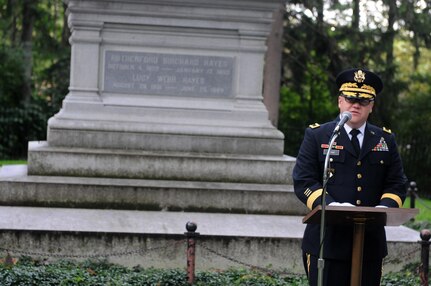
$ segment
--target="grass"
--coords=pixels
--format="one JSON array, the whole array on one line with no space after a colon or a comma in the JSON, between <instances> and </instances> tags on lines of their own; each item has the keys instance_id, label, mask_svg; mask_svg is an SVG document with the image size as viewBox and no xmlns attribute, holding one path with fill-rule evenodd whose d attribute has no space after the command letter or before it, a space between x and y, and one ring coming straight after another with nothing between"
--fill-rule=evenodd
<instances>
[{"instance_id":1,"label":"grass","mask_svg":"<svg viewBox=\"0 0 431 286\"><path fill-rule=\"evenodd\" d=\"M25 160L0 160L0 166L5 165L12 165L23 164L27 164L27 161Z\"/></svg>"},{"instance_id":2,"label":"grass","mask_svg":"<svg viewBox=\"0 0 431 286\"><path fill-rule=\"evenodd\" d=\"M406 223L405 226L409 227L418 231L420 231L424 229L430 229L431 231L431 200L429 199L421 198L417 198L415 201L415 208L419 209L419 213L418 214L414 219L414 220ZM410 198L407 198L405 202L404 203L403 207L408 208L410 208Z\"/></svg>"},{"instance_id":3,"label":"grass","mask_svg":"<svg viewBox=\"0 0 431 286\"><path fill-rule=\"evenodd\" d=\"M416 198L415 201L415 208L419 208L419 213L415 218L415 220L422 221L426 221L431 222L431 200L422 198ZM403 206L409 208L410 206L410 198L406 198L406 200Z\"/></svg>"}]
</instances>

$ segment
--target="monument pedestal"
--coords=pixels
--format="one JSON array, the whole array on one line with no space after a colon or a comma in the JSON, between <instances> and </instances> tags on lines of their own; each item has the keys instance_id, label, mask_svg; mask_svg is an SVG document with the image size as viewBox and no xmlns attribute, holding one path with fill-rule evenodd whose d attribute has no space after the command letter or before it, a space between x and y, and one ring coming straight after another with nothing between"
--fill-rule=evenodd
<instances>
[{"instance_id":1,"label":"monument pedestal","mask_svg":"<svg viewBox=\"0 0 431 286\"><path fill-rule=\"evenodd\" d=\"M270 33L274 11L280 8L282 1L276 0L262 2L257 0L215 1L189 0L183 3L171 0L150 1L144 0L67 0L68 24L71 30L71 67L69 93L63 101L62 109L48 121L47 141L29 142L27 171L20 176L9 176L9 171L2 172L0 203L7 205L24 205L66 207L111 208L166 210L286 214L303 214L306 210L289 202L294 198L291 176L295 158L283 155L284 135L270 123L262 96L264 62L267 38Z\"/></svg>"},{"instance_id":2,"label":"monument pedestal","mask_svg":"<svg viewBox=\"0 0 431 286\"><path fill-rule=\"evenodd\" d=\"M39 176L65 176L123 178L275 184L289 184L292 159L283 155L284 135L271 124L262 99L263 71L267 37L270 33L273 13L281 5L279 0L261 2L256 0L214 1L191 0L181 4L173 0L151 1L115 1L93 0L84 1L68 0L68 22L72 32L70 42L72 47L70 87L60 112L49 120L47 142L30 142L28 156L28 174Z\"/></svg>"}]
</instances>

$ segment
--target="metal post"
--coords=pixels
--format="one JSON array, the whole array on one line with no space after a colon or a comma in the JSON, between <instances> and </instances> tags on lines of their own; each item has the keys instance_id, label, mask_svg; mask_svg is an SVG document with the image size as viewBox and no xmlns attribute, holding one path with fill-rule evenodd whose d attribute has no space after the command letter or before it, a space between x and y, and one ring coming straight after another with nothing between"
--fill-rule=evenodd
<instances>
[{"instance_id":1,"label":"metal post","mask_svg":"<svg viewBox=\"0 0 431 286\"><path fill-rule=\"evenodd\" d=\"M416 195L418 190L417 185L415 181L410 181L409 186L407 189L408 194L410 197L410 208L415 208L415 201Z\"/></svg>"},{"instance_id":2,"label":"metal post","mask_svg":"<svg viewBox=\"0 0 431 286\"><path fill-rule=\"evenodd\" d=\"M321 211L320 234L320 245L319 256L317 264L318 276L318 286L323 286L324 263L325 263L323 256L324 242L324 236L326 224L325 218L326 208L326 185L330 177L329 170L330 161L330 157L333 145L334 145L335 141L339 135L339 131L333 134L329 143L329 147L327 151L324 164L323 179L323 189L321 197Z\"/></svg>"},{"instance_id":3,"label":"metal post","mask_svg":"<svg viewBox=\"0 0 431 286\"><path fill-rule=\"evenodd\" d=\"M190 221L186 223L186 228L187 232L185 232L185 234L187 238L187 271L188 283L189 285L193 285L195 280L195 249L196 243L195 238L200 234L195 232L197 228L197 224Z\"/></svg>"},{"instance_id":4,"label":"metal post","mask_svg":"<svg viewBox=\"0 0 431 286\"><path fill-rule=\"evenodd\" d=\"M425 229L420 232L420 236L422 240L423 241L420 241L422 247L421 248L421 257L420 274L421 286L429 286L428 280L429 264L429 256L430 242L431 234L430 230L426 229Z\"/></svg>"}]
</instances>

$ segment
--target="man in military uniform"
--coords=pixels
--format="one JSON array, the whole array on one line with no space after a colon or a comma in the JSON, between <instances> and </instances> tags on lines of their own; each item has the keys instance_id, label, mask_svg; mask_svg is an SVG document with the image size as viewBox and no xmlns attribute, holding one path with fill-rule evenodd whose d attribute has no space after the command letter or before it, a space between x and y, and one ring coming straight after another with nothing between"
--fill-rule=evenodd
<instances>
[{"instance_id":1,"label":"man in military uniform","mask_svg":"<svg viewBox=\"0 0 431 286\"><path fill-rule=\"evenodd\" d=\"M306 129L303 141L298 154L293 172L294 188L296 195L310 210L321 204L323 188L322 183L325 157L329 147L329 142L342 113L348 111L353 117L340 129L340 134L333 146L330 157L330 177L327 184L325 202L330 205L378 207L401 207L405 198L405 190L406 179L394 137L389 129L376 127L366 121L373 108L375 98L383 87L382 81L376 74L364 69L350 69L340 73L337 77L336 82L339 89L338 104L340 115L336 120L320 125L315 123ZM323 285L334 286L350 285L353 226L333 226L327 225L325 230L323 256L324 262ZM388 254L384 227L367 225L365 231L362 284L368 286L379 285L382 273L382 260ZM302 245L304 266L311 285L317 285L318 274L317 265L320 248L320 224L308 224L305 231Z\"/></svg>"}]
</instances>

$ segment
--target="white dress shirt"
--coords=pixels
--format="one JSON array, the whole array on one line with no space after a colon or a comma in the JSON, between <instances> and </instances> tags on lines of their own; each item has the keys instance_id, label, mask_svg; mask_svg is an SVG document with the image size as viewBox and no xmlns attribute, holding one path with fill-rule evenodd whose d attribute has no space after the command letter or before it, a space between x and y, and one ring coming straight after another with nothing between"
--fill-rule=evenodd
<instances>
[{"instance_id":1,"label":"white dress shirt","mask_svg":"<svg viewBox=\"0 0 431 286\"><path fill-rule=\"evenodd\" d=\"M364 123L361 127L357 128L359 131L358 135L357 136L360 146L362 149L362 144L363 142L365 129L366 123ZM350 140L351 140L352 136L350 133L350 132L352 129L351 127L346 124L345 123L344 127L348 135Z\"/></svg>"}]
</instances>

